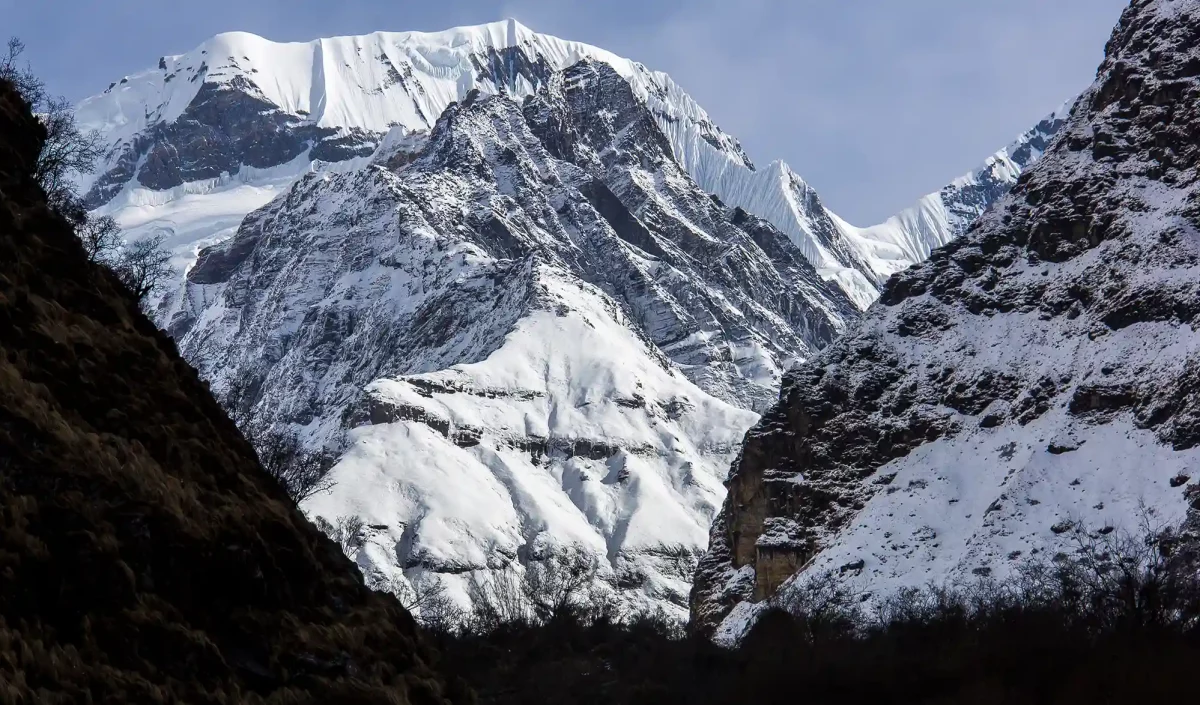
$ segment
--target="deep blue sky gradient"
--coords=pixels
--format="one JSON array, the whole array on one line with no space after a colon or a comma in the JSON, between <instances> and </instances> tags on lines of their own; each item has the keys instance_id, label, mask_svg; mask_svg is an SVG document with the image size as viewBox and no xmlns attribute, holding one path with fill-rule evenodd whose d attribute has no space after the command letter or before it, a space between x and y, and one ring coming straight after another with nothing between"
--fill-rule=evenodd
<instances>
[{"instance_id":1,"label":"deep blue sky gradient","mask_svg":"<svg viewBox=\"0 0 1200 705\"><path fill-rule=\"evenodd\" d=\"M966 171L1090 82L1124 0L541 0L0 0L0 34L18 34L29 46L28 58L54 91L76 100L97 92L122 76L154 65L160 55L183 53L219 31L242 30L283 41L386 30L431 30L514 17L538 31L595 44L669 73L729 132L739 138L756 163L783 158L811 183L835 211L860 226L876 222Z\"/></svg>"}]
</instances>

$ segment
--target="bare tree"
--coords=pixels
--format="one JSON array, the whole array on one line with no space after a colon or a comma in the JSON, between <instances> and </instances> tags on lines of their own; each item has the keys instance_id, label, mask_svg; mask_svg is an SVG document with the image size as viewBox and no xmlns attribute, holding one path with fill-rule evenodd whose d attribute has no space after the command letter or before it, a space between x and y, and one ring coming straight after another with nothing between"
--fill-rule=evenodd
<instances>
[{"instance_id":1,"label":"bare tree","mask_svg":"<svg viewBox=\"0 0 1200 705\"><path fill-rule=\"evenodd\" d=\"M526 568L524 589L528 600L538 619L544 622L563 617L580 606L580 601L588 587L592 585L598 569L598 561L594 556L577 547L569 547L560 550L542 561L533 562Z\"/></svg>"},{"instance_id":2,"label":"bare tree","mask_svg":"<svg viewBox=\"0 0 1200 705\"><path fill-rule=\"evenodd\" d=\"M47 138L39 155L34 176L46 192L49 203L59 212L78 223L86 219L86 209L76 194L72 178L78 174L91 173L102 152L100 134L95 131L84 132L80 130L70 103L65 98L53 97L45 100L39 117L47 132Z\"/></svg>"},{"instance_id":3,"label":"bare tree","mask_svg":"<svg viewBox=\"0 0 1200 705\"><path fill-rule=\"evenodd\" d=\"M294 434L285 431L271 430L256 437L248 434L247 438L255 446L261 465L286 491L297 505L313 495L329 491L335 485L329 475L335 460L329 453L308 451Z\"/></svg>"},{"instance_id":4,"label":"bare tree","mask_svg":"<svg viewBox=\"0 0 1200 705\"><path fill-rule=\"evenodd\" d=\"M336 519L336 524L330 522L324 518L319 516L315 518L313 523L329 538L335 542L346 556L352 559L365 542L365 538L363 534L364 524L361 518L356 516L343 515Z\"/></svg>"},{"instance_id":5,"label":"bare tree","mask_svg":"<svg viewBox=\"0 0 1200 705\"><path fill-rule=\"evenodd\" d=\"M446 592L441 582L437 580L435 589L419 588L425 591L418 596L413 607L409 608L415 615L419 624L427 630L439 634L452 634L460 630L466 620L466 613Z\"/></svg>"},{"instance_id":6,"label":"bare tree","mask_svg":"<svg viewBox=\"0 0 1200 705\"><path fill-rule=\"evenodd\" d=\"M222 405L229 416L248 438L253 409L257 399L257 392L261 385L260 381L249 367L242 367L236 373L229 377L223 398Z\"/></svg>"},{"instance_id":7,"label":"bare tree","mask_svg":"<svg viewBox=\"0 0 1200 705\"><path fill-rule=\"evenodd\" d=\"M486 634L508 624L534 624L535 615L522 578L512 567L497 571L483 570L472 572L468 578L467 591L471 606L467 628L473 633Z\"/></svg>"},{"instance_id":8,"label":"bare tree","mask_svg":"<svg viewBox=\"0 0 1200 705\"><path fill-rule=\"evenodd\" d=\"M468 580L467 590L471 605L471 613L465 628L475 633L487 633L508 624L544 624L561 618L574 617L585 621L616 620L618 613L615 602L596 585L597 559L580 547L563 547L541 560L530 561L521 575L512 566L502 570L472 572Z\"/></svg>"},{"instance_id":9,"label":"bare tree","mask_svg":"<svg viewBox=\"0 0 1200 705\"><path fill-rule=\"evenodd\" d=\"M36 110L46 98L45 86L41 80L35 76L28 65L21 66L19 61L26 48L23 42L17 37L11 37L7 43L5 54L0 59L0 80L6 80L14 84L17 90L26 101Z\"/></svg>"},{"instance_id":10,"label":"bare tree","mask_svg":"<svg viewBox=\"0 0 1200 705\"><path fill-rule=\"evenodd\" d=\"M33 176L44 188L50 205L78 225L87 221L87 211L76 193L72 178L78 174L91 173L103 151L99 133L95 131L84 132L80 129L69 101L64 98L48 95L43 82L34 75L28 65L21 65L20 58L26 48L19 38L9 38L4 55L0 59L0 78L12 82L40 119L47 132L47 138L38 157Z\"/></svg>"},{"instance_id":11,"label":"bare tree","mask_svg":"<svg viewBox=\"0 0 1200 705\"><path fill-rule=\"evenodd\" d=\"M82 224L77 227L76 232L90 261L111 266L118 261L123 245L120 228L111 216L103 216L95 218L89 218Z\"/></svg>"},{"instance_id":12,"label":"bare tree","mask_svg":"<svg viewBox=\"0 0 1200 705\"><path fill-rule=\"evenodd\" d=\"M126 243L121 250L112 266L114 272L141 305L145 305L149 296L158 290L172 278L174 271L170 264L171 254L163 247L164 235L158 235Z\"/></svg>"}]
</instances>

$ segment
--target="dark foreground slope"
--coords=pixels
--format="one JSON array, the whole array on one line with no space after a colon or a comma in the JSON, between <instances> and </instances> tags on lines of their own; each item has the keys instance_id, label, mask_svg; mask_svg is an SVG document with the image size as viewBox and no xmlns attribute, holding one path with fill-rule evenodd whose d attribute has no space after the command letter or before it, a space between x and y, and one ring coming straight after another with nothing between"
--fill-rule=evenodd
<instances>
[{"instance_id":1,"label":"dark foreground slope","mask_svg":"<svg viewBox=\"0 0 1200 705\"><path fill-rule=\"evenodd\" d=\"M348 560L310 525L260 469L248 445L168 338L153 328L109 275L87 262L67 223L47 209L40 189L29 177L45 133L10 85L0 83L0 703L117 702L271 702L438 703L447 698L410 618L394 600L369 592Z\"/></svg>"}]
</instances>

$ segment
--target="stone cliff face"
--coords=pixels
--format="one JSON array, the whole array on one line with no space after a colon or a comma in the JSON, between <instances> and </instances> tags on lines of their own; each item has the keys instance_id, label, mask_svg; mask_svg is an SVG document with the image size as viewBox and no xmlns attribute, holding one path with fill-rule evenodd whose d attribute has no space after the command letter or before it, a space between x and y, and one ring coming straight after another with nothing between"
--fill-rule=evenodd
<instances>
[{"instance_id":1,"label":"stone cliff face","mask_svg":"<svg viewBox=\"0 0 1200 705\"><path fill-rule=\"evenodd\" d=\"M221 393L239 379L253 379L252 423L287 429L340 457L334 491L309 500L304 509L335 522L340 515L361 516L374 532L357 557L371 580L440 580L464 602L471 571L519 569L560 549L583 549L600 563L600 581L638 608L662 607L684 617L690 574L721 496L721 481L743 432L770 403L786 365L830 342L858 312L837 288L824 282L790 240L767 222L725 205L700 189L674 158L669 141L630 84L606 63L583 61L546 78L540 91L524 100L475 92L447 109L426 137L387 139L368 165L342 174L312 174L245 220L236 237L204 251L188 277L183 307L171 326L185 355Z\"/></svg>"},{"instance_id":2,"label":"stone cliff face","mask_svg":"<svg viewBox=\"0 0 1200 705\"><path fill-rule=\"evenodd\" d=\"M351 563L301 515L258 466L253 452L166 336L143 317L112 276L88 261L66 222L50 211L30 174L45 134L10 84L0 84L0 528L0 702L445 702L446 696L408 614L394 600L369 592Z\"/></svg>"},{"instance_id":3,"label":"stone cliff face","mask_svg":"<svg viewBox=\"0 0 1200 705\"><path fill-rule=\"evenodd\" d=\"M692 593L692 616L699 629L736 640L767 598L829 571L860 586L866 597L928 582L1005 574L1022 559L1069 549L1072 526L1087 531L1137 530L1141 518L1194 527L1200 504L1200 401L1196 398L1200 351L1200 148L1194 138L1200 124L1200 5L1195 0L1137 0L1123 13L1093 87L1081 97L1047 153L965 236L934 252L928 261L890 277L880 300L852 331L786 377L779 402L749 434L729 477L729 495L716 521Z\"/></svg>"}]
</instances>

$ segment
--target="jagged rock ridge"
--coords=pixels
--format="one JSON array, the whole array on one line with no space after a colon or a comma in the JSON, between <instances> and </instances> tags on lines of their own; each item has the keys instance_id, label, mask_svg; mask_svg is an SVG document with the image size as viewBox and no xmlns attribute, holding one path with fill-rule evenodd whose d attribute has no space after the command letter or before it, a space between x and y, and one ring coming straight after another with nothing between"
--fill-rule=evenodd
<instances>
[{"instance_id":1,"label":"jagged rock ridge","mask_svg":"<svg viewBox=\"0 0 1200 705\"><path fill-rule=\"evenodd\" d=\"M737 640L767 597L831 570L871 595L940 580L1005 575L1024 558L1070 550L1074 524L1088 531L1137 530L1144 515L1153 523L1195 522L1200 503L1196 379L1200 350L1197 321L1200 222L1197 145L1189 136L1200 126L1200 4L1192 0L1135 0L1122 16L1094 85L1080 98L1045 157L1021 177L1015 188L962 237L933 252L928 261L890 277L879 303L854 330L787 376L779 404L751 431L730 476L728 497L716 522L691 597L697 627Z\"/></svg>"}]
</instances>

